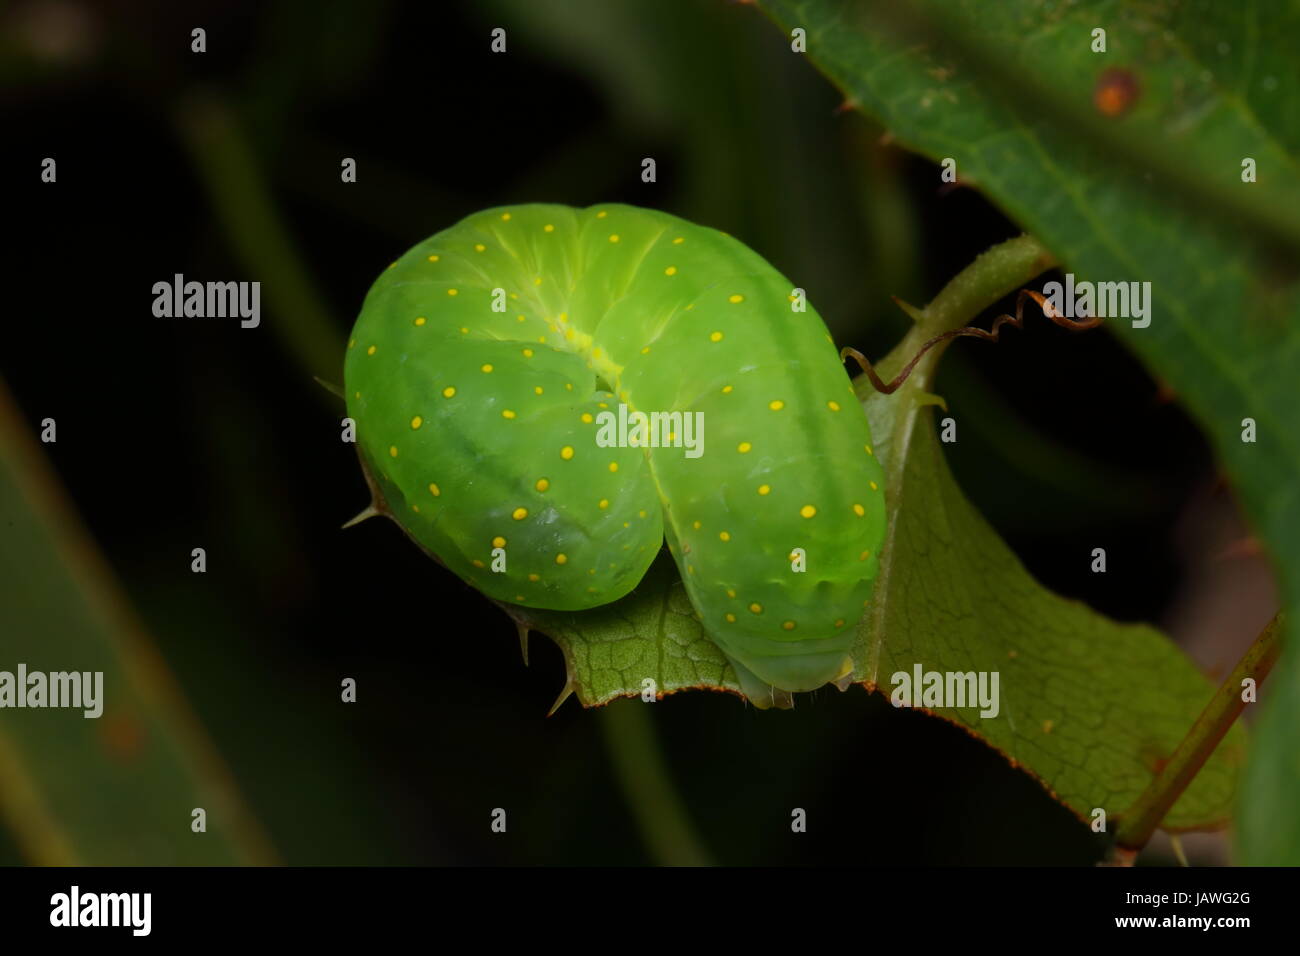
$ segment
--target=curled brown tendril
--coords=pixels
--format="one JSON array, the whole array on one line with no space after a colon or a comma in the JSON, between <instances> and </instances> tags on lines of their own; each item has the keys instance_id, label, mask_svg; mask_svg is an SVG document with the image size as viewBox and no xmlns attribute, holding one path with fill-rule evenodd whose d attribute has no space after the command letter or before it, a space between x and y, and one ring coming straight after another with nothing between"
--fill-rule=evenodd
<instances>
[{"instance_id":1,"label":"curled brown tendril","mask_svg":"<svg viewBox=\"0 0 1300 956\"><path fill-rule=\"evenodd\" d=\"M1040 292L1022 288L1017 296L1015 316L1004 314L996 318L988 331L973 327L965 327L940 334L926 342L892 382L886 384L879 377L866 357L859 351L850 347L841 348L841 359L853 358L861 368L875 389L882 394L891 394L905 382L921 358L935 345L957 337L975 337L995 343L999 340L1000 327L1008 323L1023 330L1023 312L1025 301L1029 299L1037 303L1044 315L1061 327L1075 331L1087 330L1099 326L1103 320L1099 317L1088 317L1078 320L1069 318L1057 311Z\"/></svg>"}]
</instances>

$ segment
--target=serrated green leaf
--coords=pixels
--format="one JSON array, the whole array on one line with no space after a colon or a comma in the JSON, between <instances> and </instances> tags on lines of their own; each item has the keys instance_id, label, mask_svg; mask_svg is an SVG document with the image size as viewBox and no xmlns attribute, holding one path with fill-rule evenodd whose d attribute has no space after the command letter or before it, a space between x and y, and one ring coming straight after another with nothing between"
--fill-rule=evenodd
<instances>
[{"instance_id":1,"label":"serrated green leaf","mask_svg":"<svg viewBox=\"0 0 1300 956\"><path fill-rule=\"evenodd\" d=\"M1294 608L1300 591L1300 420L1294 413L1300 357L1300 300L1296 286L1300 237L1300 179L1295 156L1300 137L1295 41L1300 32L1300 3L1247 0L1231 4L1158 2L1049 4L1024 0L929 0L909 5L832 0L760 0L782 30L806 29L809 58L855 105L884 123L898 142L935 159L955 158L959 179L978 188L1043 241L1080 280L1152 282L1151 325L1140 330L1121 320L1107 323L1185 401L1228 465L1250 517L1279 563L1285 600ZM1274 701L1258 723L1258 748L1236 816L1245 862L1300 863L1300 759L1293 738L1300 707L1300 655L1285 655L1262 699ZM1113 110L1098 109L1098 91L1110 69L1134 82ZM1107 30L1107 53L1092 53L1092 30ZM1256 161L1258 182L1241 182L1242 160ZM1257 422L1258 442L1240 440L1245 417ZM1300 615L1289 614L1288 635L1295 644Z\"/></svg>"},{"instance_id":2,"label":"serrated green leaf","mask_svg":"<svg viewBox=\"0 0 1300 956\"><path fill-rule=\"evenodd\" d=\"M998 672L1001 712L985 719L976 707L928 710L965 728L1032 775L1085 820L1099 807L1111 818L1129 808L1188 731L1213 693L1213 687L1165 637L1151 627L1119 624L1041 588L958 489L939 450L927 406L938 351L924 357L902 389L888 397L860 387L885 472L889 527L876 588L853 651L855 680L889 694L895 671ZM511 612L554 637L566 656L570 689L587 706L643 692L648 678L659 693L701 687L740 693L735 676L694 615L672 562L662 558L632 595L605 607L575 614L516 609ZM1165 819L1166 829L1210 828L1227 822L1245 735L1235 726ZM883 364L897 370L934 331L918 327ZM1006 290L992 286L975 294L991 302Z\"/></svg>"},{"instance_id":3,"label":"serrated green leaf","mask_svg":"<svg viewBox=\"0 0 1300 956\"><path fill-rule=\"evenodd\" d=\"M1186 734L1213 694L1213 686L1165 636L1150 626L1120 624L1041 587L956 486L935 437L932 408L921 403L934 363L922 362L902 389L890 397L868 392L865 404L886 473L886 494L890 524L872 607L860 623L853 678L890 694L896 672L911 674L918 663L925 671L999 673L1000 711L995 718L981 717L979 705L927 711L963 727L1027 771L1084 819L1100 807L1111 820L1134 802ZM1226 825L1246 737L1235 726L1169 813L1162 826L1172 831ZM896 351L895 367L919 348L919 336L910 336Z\"/></svg>"}]
</instances>

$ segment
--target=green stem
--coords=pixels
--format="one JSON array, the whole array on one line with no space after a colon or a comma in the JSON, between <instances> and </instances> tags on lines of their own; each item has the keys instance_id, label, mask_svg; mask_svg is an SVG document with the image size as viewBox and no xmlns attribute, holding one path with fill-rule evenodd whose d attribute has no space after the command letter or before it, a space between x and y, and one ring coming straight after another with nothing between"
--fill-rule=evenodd
<instances>
[{"instance_id":1,"label":"green stem","mask_svg":"<svg viewBox=\"0 0 1300 956\"><path fill-rule=\"evenodd\" d=\"M656 705L629 700L612 702L598 711L607 751L625 798L634 815L644 841L659 865L677 866L707 866L712 862L693 828L683 802L673 787L671 774L658 743L647 709Z\"/></svg>"},{"instance_id":2,"label":"green stem","mask_svg":"<svg viewBox=\"0 0 1300 956\"><path fill-rule=\"evenodd\" d=\"M992 247L981 254L946 285L924 310L928 334L934 335L964 326L986 308L1043 272L1058 265L1055 259L1033 236L1022 235Z\"/></svg>"},{"instance_id":3,"label":"green stem","mask_svg":"<svg viewBox=\"0 0 1300 956\"><path fill-rule=\"evenodd\" d=\"M1157 827L1213 752L1245 707L1242 697L1242 680L1252 678L1258 687L1268 674L1280 653L1282 616L1278 614L1261 633L1225 680L1168 761L1133 805L1121 815L1116 840L1120 855L1131 854L1145 846Z\"/></svg>"},{"instance_id":4,"label":"green stem","mask_svg":"<svg viewBox=\"0 0 1300 956\"><path fill-rule=\"evenodd\" d=\"M948 283L924 310L918 310L900 303L916 322L900 344L877 365L882 378L891 379L929 341L939 335L965 326L992 304L1057 264L1053 255L1031 236L1023 235L1003 242L985 251ZM937 360L949 343L945 342L934 347L922 357L903 387L917 393L924 391L932 380ZM858 376L853 382L859 398L864 398L874 390L865 376Z\"/></svg>"}]
</instances>

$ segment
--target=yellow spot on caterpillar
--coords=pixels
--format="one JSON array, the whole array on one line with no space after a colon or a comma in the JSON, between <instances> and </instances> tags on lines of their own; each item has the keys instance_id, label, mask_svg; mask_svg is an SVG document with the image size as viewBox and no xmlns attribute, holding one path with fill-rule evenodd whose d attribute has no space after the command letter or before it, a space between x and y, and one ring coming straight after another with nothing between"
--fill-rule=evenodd
<instances>
[{"instance_id":1,"label":"yellow spot on caterpillar","mask_svg":"<svg viewBox=\"0 0 1300 956\"><path fill-rule=\"evenodd\" d=\"M459 330L462 334L467 334L470 330L466 327L461 326Z\"/></svg>"},{"instance_id":2,"label":"yellow spot on caterpillar","mask_svg":"<svg viewBox=\"0 0 1300 956\"><path fill-rule=\"evenodd\" d=\"M413 504L412 509L415 513L419 513L420 511L418 504Z\"/></svg>"},{"instance_id":3,"label":"yellow spot on caterpillar","mask_svg":"<svg viewBox=\"0 0 1300 956\"><path fill-rule=\"evenodd\" d=\"M446 293L450 296L454 296L458 295L458 289L454 288L449 288Z\"/></svg>"},{"instance_id":4,"label":"yellow spot on caterpillar","mask_svg":"<svg viewBox=\"0 0 1300 956\"><path fill-rule=\"evenodd\" d=\"M423 423L422 417L417 415L412 418L409 426L413 429L419 429Z\"/></svg>"},{"instance_id":5,"label":"yellow spot on caterpillar","mask_svg":"<svg viewBox=\"0 0 1300 956\"><path fill-rule=\"evenodd\" d=\"M480 243L475 245L475 251L482 253L481 252L485 251L486 246Z\"/></svg>"},{"instance_id":6,"label":"yellow spot on caterpillar","mask_svg":"<svg viewBox=\"0 0 1300 956\"><path fill-rule=\"evenodd\" d=\"M736 619L735 615L731 613L727 613L725 616L725 620L729 623L735 623Z\"/></svg>"},{"instance_id":7,"label":"yellow spot on caterpillar","mask_svg":"<svg viewBox=\"0 0 1300 956\"><path fill-rule=\"evenodd\" d=\"M607 403L603 402L599 402L598 405L599 408L606 409L609 407Z\"/></svg>"},{"instance_id":8,"label":"yellow spot on caterpillar","mask_svg":"<svg viewBox=\"0 0 1300 956\"><path fill-rule=\"evenodd\" d=\"M395 445L391 445L389 451L390 457L395 458L398 456L398 450Z\"/></svg>"},{"instance_id":9,"label":"yellow spot on caterpillar","mask_svg":"<svg viewBox=\"0 0 1300 956\"><path fill-rule=\"evenodd\" d=\"M693 565L688 564L687 566L687 570L688 574L695 574Z\"/></svg>"},{"instance_id":10,"label":"yellow spot on caterpillar","mask_svg":"<svg viewBox=\"0 0 1300 956\"><path fill-rule=\"evenodd\" d=\"M684 238L678 237L673 240L673 244L680 244L684 242Z\"/></svg>"},{"instance_id":11,"label":"yellow spot on caterpillar","mask_svg":"<svg viewBox=\"0 0 1300 956\"><path fill-rule=\"evenodd\" d=\"M530 358L534 356L534 351L530 348L524 348L521 353L526 357Z\"/></svg>"},{"instance_id":12,"label":"yellow spot on caterpillar","mask_svg":"<svg viewBox=\"0 0 1300 956\"><path fill-rule=\"evenodd\" d=\"M714 331L710 336L710 340L715 343L721 341L724 337L722 331Z\"/></svg>"},{"instance_id":13,"label":"yellow spot on caterpillar","mask_svg":"<svg viewBox=\"0 0 1300 956\"><path fill-rule=\"evenodd\" d=\"M725 531L719 532L719 538L724 542L729 541L731 537L729 533Z\"/></svg>"},{"instance_id":14,"label":"yellow spot on caterpillar","mask_svg":"<svg viewBox=\"0 0 1300 956\"><path fill-rule=\"evenodd\" d=\"M643 519L647 517L647 511L643 510L638 511L638 516Z\"/></svg>"},{"instance_id":15,"label":"yellow spot on caterpillar","mask_svg":"<svg viewBox=\"0 0 1300 956\"><path fill-rule=\"evenodd\" d=\"M612 473L617 472L619 467L617 462L610 462L609 466L609 471Z\"/></svg>"},{"instance_id":16,"label":"yellow spot on caterpillar","mask_svg":"<svg viewBox=\"0 0 1300 956\"><path fill-rule=\"evenodd\" d=\"M527 508L519 507L512 512L512 518L515 520L522 520L527 517L528 513Z\"/></svg>"},{"instance_id":17,"label":"yellow spot on caterpillar","mask_svg":"<svg viewBox=\"0 0 1300 956\"><path fill-rule=\"evenodd\" d=\"M844 626L845 622L843 619L837 619L834 623L834 627L839 628Z\"/></svg>"},{"instance_id":18,"label":"yellow spot on caterpillar","mask_svg":"<svg viewBox=\"0 0 1300 956\"><path fill-rule=\"evenodd\" d=\"M544 231L548 233L553 232L555 228L553 224L544 224Z\"/></svg>"},{"instance_id":19,"label":"yellow spot on caterpillar","mask_svg":"<svg viewBox=\"0 0 1300 956\"><path fill-rule=\"evenodd\" d=\"M589 413L583 413L581 416L581 421L585 423L593 423L593 416Z\"/></svg>"},{"instance_id":20,"label":"yellow spot on caterpillar","mask_svg":"<svg viewBox=\"0 0 1300 956\"><path fill-rule=\"evenodd\" d=\"M562 553L557 554L555 560L555 564L562 565L566 564L568 559L566 555Z\"/></svg>"},{"instance_id":21,"label":"yellow spot on caterpillar","mask_svg":"<svg viewBox=\"0 0 1300 956\"><path fill-rule=\"evenodd\" d=\"M666 268L664 274L668 276L672 276L676 274L677 270L676 266L671 266Z\"/></svg>"},{"instance_id":22,"label":"yellow spot on caterpillar","mask_svg":"<svg viewBox=\"0 0 1300 956\"><path fill-rule=\"evenodd\" d=\"M542 278L539 276L534 279L534 285L539 287L542 283Z\"/></svg>"},{"instance_id":23,"label":"yellow spot on caterpillar","mask_svg":"<svg viewBox=\"0 0 1300 956\"><path fill-rule=\"evenodd\" d=\"M734 294L729 297L728 301L733 304L738 304L744 301L744 296L739 294Z\"/></svg>"},{"instance_id":24,"label":"yellow spot on caterpillar","mask_svg":"<svg viewBox=\"0 0 1300 956\"><path fill-rule=\"evenodd\" d=\"M868 455L875 455L870 445L864 445L864 449Z\"/></svg>"},{"instance_id":25,"label":"yellow spot on caterpillar","mask_svg":"<svg viewBox=\"0 0 1300 956\"><path fill-rule=\"evenodd\" d=\"M693 528L698 530L702 527L702 523L698 520L693 522Z\"/></svg>"},{"instance_id":26,"label":"yellow spot on caterpillar","mask_svg":"<svg viewBox=\"0 0 1300 956\"><path fill-rule=\"evenodd\" d=\"M348 349L352 349L356 343L356 339L352 338L349 342Z\"/></svg>"},{"instance_id":27,"label":"yellow spot on caterpillar","mask_svg":"<svg viewBox=\"0 0 1300 956\"><path fill-rule=\"evenodd\" d=\"M604 218L607 216L607 212L602 210L597 213L597 218Z\"/></svg>"},{"instance_id":28,"label":"yellow spot on caterpillar","mask_svg":"<svg viewBox=\"0 0 1300 956\"><path fill-rule=\"evenodd\" d=\"M540 395L544 393L542 386L535 386L534 389L535 394Z\"/></svg>"},{"instance_id":29,"label":"yellow spot on caterpillar","mask_svg":"<svg viewBox=\"0 0 1300 956\"><path fill-rule=\"evenodd\" d=\"M830 410L837 412L841 410L841 406L836 402L832 400L827 402L827 405Z\"/></svg>"},{"instance_id":30,"label":"yellow spot on caterpillar","mask_svg":"<svg viewBox=\"0 0 1300 956\"><path fill-rule=\"evenodd\" d=\"M492 539L492 546L495 548L504 548L506 545L506 538L499 536L497 536Z\"/></svg>"},{"instance_id":31,"label":"yellow spot on caterpillar","mask_svg":"<svg viewBox=\"0 0 1300 956\"><path fill-rule=\"evenodd\" d=\"M801 508L800 513L805 519L813 517L816 513L816 508L811 505L806 505Z\"/></svg>"},{"instance_id":32,"label":"yellow spot on caterpillar","mask_svg":"<svg viewBox=\"0 0 1300 956\"><path fill-rule=\"evenodd\" d=\"M443 389L442 393L445 398L449 398L453 397L456 393L456 388L449 386Z\"/></svg>"},{"instance_id":33,"label":"yellow spot on caterpillar","mask_svg":"<svg viewBox=\"0 0 1300 956\"><path fill-rule=\"evenodd\" d=\"M562 459L569 460L573 458L574 454L574 449L570 446L564 446L560 452Z\"/></svg>"},{"instance_id":34,"label":"yellow spot on caterpillar","mask_svg":"<svg viewBox=\"0 0 1300 956\"><path fill-rule=\"evenodd\" d=\"M592 352L592 359L598 359L603 355L601 348L595 348Z\"/></svg>"},{"instance_id":35,"label":"yellow spot on caterpillar","mask_svg":"<svg viewBox=\"0 0 1300 956\"><path fill-rule=\"evenodd\" d=\"M377 347L376 345L371 345L367 350L367 355L372 355L376 353Z\"/></svg>"},{"instance_id":36,"label":"yellow spot on caterpillar","mask_svg":"<svg viewBox=\"0 0 1300 956\"><path fill-rule=\"evenodd\" d=\"M788 631L795 629L796 624L793 620L788 620L782 623L782 628Z\"/></svg>"},{"instance_id":37,"label":"yellow spot on caterpillar","mask_svg":"<svg viewBox=\"0 0 1300 956\"><path fill-rule=\"evenodd\" d=\"M759 486L758 491L758 495L765 496L769 494L771 490L770 485L764 484Z\"/></svg>"},{"instance_id":38,"label":"yellow spot on caterpillar","mask_svg":"<svg viewBox=\"0 0 1300 956\"><path fill-rule=\"evenodd\" d=\"M541 478L535 483L535 487L538 492L544 492L548 490L550 485L549 480L545 478Z\"/></svg>"},{"instance_id":39,"label":"yellow spot on caterpillar","mask_svg":"<svg viewBox=\"0 0 1300 956\"><path fill-rule=\"evenodd\" d=\"M440 496L441 492L439 486L435 483L431 483L427 486L431 494L436 497Z\"/></svg>"},{"instance_id":40,"label":"yellow spot on caterpillar","mask_svg":"<svg viewBox=\"0 0 1300 956\"><path fill-rule=\"evenodd\" d=\"M728 394L733 391L734 386L728 385L723 387L722 392L724 394Z\"/></svg>"},{"instance_id":41,"label":"yellow spot on caterpillar","mask_svg":"<svg viewBox=\"0 0 1300 956\"><path fill-rule=\"evenodd\" d=\"M435 262L439 261L439 256L435 254L427 257L429 262Z\"/></svg>"},{"instance_id":42,"label":"yellow spot on caterpillar","mask_svg":"<svg viewBox=\"0 0 1300 956\"><path fill-rule=\"evenodd\" d=\"M546 340L545 336L539 336L538 338L538 342L542 344L543 344L547 341Z\"/></svg>"},{"instance_id":43,"label":"yellow spot on caterpillar","mask_svg":"<svg viewBox=\"0 0 1300 956\"><path fill-rule=\"evenodd\" d=\"M501 412L503 418L510 420L516 418L516 413L512 410L506 409Z\"/></svg>"},{"instance_id":44,"label":"yellow spot on caterpillar","mask_svg":"<svg viewBox=\"0 0 1300 956\"><path fill-rule=\"evenodd\" d=\"M473 559L472 564L477 568L482 568L486 565L479 559Z\"/></svg>"},{"instance_id":45,"label":"yellow spot on caterpillar","mask_svg":"<svg viewBox=\"0 0 1300 956\"><path fill-rule=\"evenodd\" d=\"M865 508L859 503L854 503L853 508L854 512L860 517L865 516Z\"/></svg>"},{"instance_id":46,"label":"yellow spot on caterpillar","mask_svg":"<svg viewBox=\"0 0 1300 956\"><path fill-rule=\"evenodd\" d=\"M761 614L763 609L761 604L757 603L751 603L749 606L749 610L755 614Z\"/></svg>"},{"instance_id":47,"label":"yellow spot on caterpillar","mask_svg":"<svg viewBox=\"0 0 1300 956\"><path fill-rule=\"evenodd\" d=\"M414 325L419 326L425 325L427 320L425 316L419 316L414 321Z\"/></svg>"},{"instance_id":48,"label":"yellow spot on caterpillar","mask_svg":"<svg viewBox=\"0 0 1300 956\"><path fill-rule=\"evenodd\" d=\"M536 582L540 580L540 575L531 572L528 576L528 580L531 582Z\"/></svg>"},{"instance_id":49,"label":"yellow spot on caterpillar","mask_svg":"<svg viewBox=\"0 0 1300 956\"><path fill-rule=\"evenodd\" d=\"M742 442L737 446L737 451L742 454L747 453L752 449L751 443L747 442Z\"/></svg>"},{"instance_id":50,"label":"yellow spot on caterpillar","mask_svg":"<svg viewBox=\"0 0 1300 956\"><path fill-rule=\"evenodd\" d=\"M784 408L784 402L780 400L774 400L769 403L769 408L774 411L778 411Z\"/></svg>"},{"instance_id":51,"label":"yellow spot on caterpillar","mask_svg":"<svg viewBox=\"0 0 1300 956\"><path fill-rule=\"evenodd\" d=\"M520 314L516 317L518 322L522 323L526 321L526 317L524 314Z\"/></svg>"},{"instance_id":52,"label":"yellow spot on caterpillar","mask_svg":"<svg viewBox=\"0 0 1300 956\"><path fill-rule=\"evenodd\" d=\"M598 504L599 509L603 510L608 508L609 503L608 499L601 499Z\"/></svg>"},{"instance_id":53,"label":"yellow spot on caterpillar","mask_svg":"<svg viewBox=\"0 0 1300 956\"><path fill-rule=\"evenodd\" d=\"M872 481L868 483L873 491L878 490L878 486L876 482Z\"/></svg>"},{"instance_id":54,"label":"yellow spot on caterpillar","mask_svg":"<svg viewBox=\"0 0 1300 956\"><path fill-rule=\"evenodd\" d=\"M650 350L650 346L646 346L641 349L641 354L648 354Z\"/></svg>"},{"instance_id":55,"label":"yellow spot on caterpillar","mask_svg":"<svg viewBox=\"0 0 1300 956\"><path fill-rule=\"evenodd\" d=\"M734 599L736 596L736 592L732 589L727 589L726 593L727 593L728 597Z\"/></svg>"},{"instance_id":56,"label":"yellow spot on caterpillar","mask_svg":"<svg viewBox=\"0 0 1300 956\"><path fill-rule=\"evenodd\" d=\"M359 391L355 391L353 396L357 399L361 399L361 392Z\"/></svg>"},{"instance_id":57,"label":"yellow spot on caterpillar","mask_svg":"<svg viewBox=\"0 0 1300 956\"><path fill-rule=\"evenodd\" d=\"M618 243L620 238L618 234L611 234L609 237L609 241L612 243Z\"/></svg>"},{"instance_id":58,"label":"yellow spot on caterpillar","mask_svg":"<svg viewBox=\"0 0 1300 956\"><path fill-rule=\"evenodd\" d=\"M565 387L567 391L572 391L574 387L572 383L566 383Z\"/></svg>"},{"instance_id":59,"label":"yellow spot on caterpillar","mask_svg":"<svg viewBox=\"0 0 1300 956\"><path fill-rule=\"evenodd\" d=\"M483 373L491 373L493 370L493 365L489 363L486 363L480 367Z\"/></svg>"},{"instance_id":60,"label":"yellow spot on caterpillar","mask_svg":"<svg viewBox=\"0 0 1300 956\"><path fill-rule=\"evenodd\" d=\"M867 560L870 556L870 551L865 549L860 555L859 561L863 561Z\"/></svg>"}]
</instances>

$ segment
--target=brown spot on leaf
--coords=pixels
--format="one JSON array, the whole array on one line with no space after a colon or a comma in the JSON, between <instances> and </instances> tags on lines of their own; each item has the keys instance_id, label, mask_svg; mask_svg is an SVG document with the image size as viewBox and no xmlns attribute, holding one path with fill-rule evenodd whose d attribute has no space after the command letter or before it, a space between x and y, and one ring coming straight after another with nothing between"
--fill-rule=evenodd
<instances>
[{"instance_id":1,"label":"brown spot on leaf","mask_svg":"<svg viewBox=\"0 0 1300 956\"><path fill-rule=\"evenodd\" d=\"M1100 76L1094 91L1094 103L1099 112L1107 116L1119 116L1128 110L1141 94L1137 76L1129 70L1117 68L1107 68Z\"/></svg>"}]
</instances>

